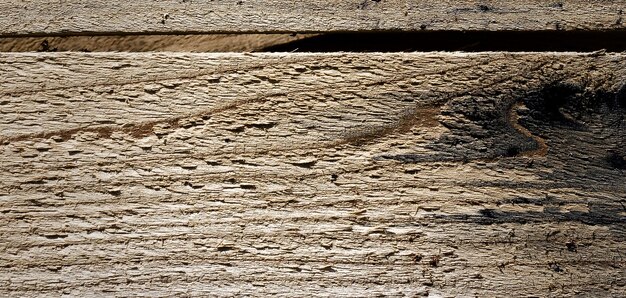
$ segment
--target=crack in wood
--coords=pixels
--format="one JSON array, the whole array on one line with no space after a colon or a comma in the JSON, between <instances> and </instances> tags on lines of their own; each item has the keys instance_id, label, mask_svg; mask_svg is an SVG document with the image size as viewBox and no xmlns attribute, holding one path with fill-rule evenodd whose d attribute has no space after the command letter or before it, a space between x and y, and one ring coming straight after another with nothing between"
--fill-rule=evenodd
<instances>
[{"instance_id":1,"label":"crack in wood","mask_svg":"<svg viewBox=\"0 0 626 298\"><path fill-rule=\"evenodd\" d=\"M534 140L537 144L536 149L530 149L526 151L520 152L515 156L523 156L530 157L537 156L542 157L547 155L548 151L548 145L544 139L534 134L526 128L519 124L520 117L518 113L518 110L526 107L522 101L517 101L508 109L507 116L507 123L521 134L525 136Z\"/></svg>"}]
</instances>

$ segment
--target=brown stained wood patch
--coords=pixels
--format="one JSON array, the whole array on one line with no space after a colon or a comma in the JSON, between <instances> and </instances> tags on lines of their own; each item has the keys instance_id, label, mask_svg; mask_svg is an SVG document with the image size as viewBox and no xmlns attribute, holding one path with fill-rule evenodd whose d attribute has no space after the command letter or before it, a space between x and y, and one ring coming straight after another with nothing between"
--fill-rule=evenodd
<instances>
[{"instance_id":1,"label":"brown stained wood patch","mask_svg":"<svg viewBox=\"0 0 626 298\"><path fill-rule=\"evenodd\" d=\"M531 138L536 144L536 148L527 151L515 153L518 155L531 157L536 156L545 156L548 151L548 147L544 139L540 137L533 134L526 128L519 124L520 115L519 114L519 110L527 108L524 104L520 102L515 102L509 110L507 114L507 122L515 129L519 132L526 137Z\"/></svg>"},{"instance_id":2,"label":"brown stained wood patch","mask_svg":"<svg viewBox=\"0 0 626 298\"><path fill-rule=\"evenodd\" d=\"M0 54L0 113L0 283L0 296L27 296L36 294L93 296L146 294L162 295L327 296L422 296L575 296L583 292L598 296L625 296L626 263L621 252L626 246L626 187L625 56L621 54L519 54L495 53L476 54L411 53L391 54L273 54L91 53Z\"/></svg>"},{"instance_id":3,"label":"brown stained wood patch","mask_svg":"<svg viewBox=\"0 0 626 298\"><path fill-rule=\"evenodd\" d=\"M440 114L439 107L414 107L402 112L397 121L391 124L382 126L372 126L364 128L359 128L347 132L343 135L341 140L333 144L333 146L346 143L358 145L369 142L374 142L379 138L392 134L403 134L409 132L414 126L423 127L433 127L439 125L437 118Z\"/></svg>"}]
</instances>

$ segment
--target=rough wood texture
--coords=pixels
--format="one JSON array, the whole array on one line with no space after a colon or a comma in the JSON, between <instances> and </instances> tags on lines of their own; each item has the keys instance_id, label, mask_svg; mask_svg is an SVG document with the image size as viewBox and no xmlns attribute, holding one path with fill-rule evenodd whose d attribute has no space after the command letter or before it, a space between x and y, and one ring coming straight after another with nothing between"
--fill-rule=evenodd
<instances>
[{"instance_id":1,"label":"rough wood texture","mask_svg":"<svg viewBox=\"0 0 626 298\"><path fill-rule=\"evenodd\" d=\"M626 56L622 54L452 54L434 53L412 54L114 54L16 53L0 55L0 290L2 296L74 295L93 296L250 295L281 294L287 296L461 295L496 296L626 296L625 242L626 144Z\"/></svg>"},{"instance_id":2,"label":"rough wood texture","mask_svg":"<svg viewBox=\"0 0 626 298\"><path fill-rule=\"evenodd\" d=\"M339 1L235 0L222 1L204 0L172 0L166 1L138 0L134 1L120 0L73 0L59 1L37 0L20 1L4 0L0 4L3 15L0 19L0 35L65 34L173 32L292 32L395 30L570 30L574 29L591 30L624 29L623 15L626 10L626 1L583 0L539 1L500 0L490 1L448 0L444 1L366 0L343 0Z\"/></svg>"}]
</instances>

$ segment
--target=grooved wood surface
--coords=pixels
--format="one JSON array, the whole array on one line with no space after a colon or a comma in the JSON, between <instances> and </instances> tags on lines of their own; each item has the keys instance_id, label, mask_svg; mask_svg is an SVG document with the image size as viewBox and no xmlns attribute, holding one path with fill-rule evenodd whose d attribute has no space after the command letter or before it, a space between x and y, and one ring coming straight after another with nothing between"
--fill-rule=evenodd
<instances>
[{"instance_id":1,"label":"grooved wood surface","mask_svg":"<svg viewBox=\"0 0 626 298\"><path fill-rule=\"evenodd\" d=\"M0 35L92 34L97 33L245 32L320 32L324 31L421 30L601 30L624 29L623 15L626 10L626 1L582 0L540 1L499 0L489 1L450 0L442 1L373 0L309 1L265 0L165 0L156 1L94 0L89 1L75 0L58 1L36 0L19 1L3 0L0 4L0 11L4 12L0 20Z\"/></svg>"},{"instance_id":2,"label":"grooved wood surface","mask_svg":"<svg viewBox=\"0 0 626 298\"><path fill-rule=\"evenodd\" d=\"M200 295L243 296L377 296L595 296L626 296L625 242L626 230L626 119L626 56L622 54L529 53L275 54L91 53L0 53L0 296L196 296Z\"/></svg>"}]
</instances>

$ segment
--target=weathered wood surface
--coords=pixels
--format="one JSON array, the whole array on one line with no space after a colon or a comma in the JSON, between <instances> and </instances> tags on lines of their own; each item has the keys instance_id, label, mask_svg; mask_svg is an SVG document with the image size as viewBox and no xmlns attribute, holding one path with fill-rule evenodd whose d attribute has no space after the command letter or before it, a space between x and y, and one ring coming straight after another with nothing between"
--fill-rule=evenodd
<instances>
[{"instance_id":1,"label":"weathered wood surface","mask_svg":"<svg viewBox=\"0 0 626 298\"><path fill-rule=\"evenodd\" d=\"M59 1L37 0L19 1L5 0L0 2L0 11L4 12L0 20L0 35L125 33L230 32L310 32L333 31L408 30L591 30L624 29L623 15L626 10L626 1L580 0L540 1L501 0L487 1L451 0L442 1L358 0L324 1L250 0L163 0L159 1L145 0L128 1L124 0L71 0Z\"/></svg>"},{"instance_id":2,"label":"weathered wood surface","mask_svg":"<svg viewBox=\"0 0 626 298\"><path fill-rule=\"evenodd\" d=\"M310 296L436 295L521 296L626 296L625 242L626 232L626 128L626 56L622 54L463 54L459 53L371 54L244 54L17 53L0 56L0 296L74 295L79 296L261 295Z\"/></svg>"}]
</instances>

